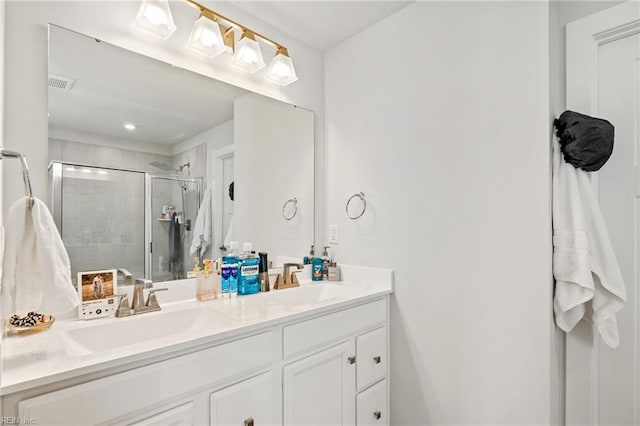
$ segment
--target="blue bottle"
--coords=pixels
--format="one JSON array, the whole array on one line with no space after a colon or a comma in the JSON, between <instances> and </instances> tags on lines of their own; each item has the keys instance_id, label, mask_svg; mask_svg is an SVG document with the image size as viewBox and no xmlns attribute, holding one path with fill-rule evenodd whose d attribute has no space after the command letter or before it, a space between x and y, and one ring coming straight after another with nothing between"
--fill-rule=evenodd
<instances>
[{"instance_id":1,"label":"blue bottle","mask_svg":"<svg viewBox=\"0 0 640 426\"><path fill-rule=\"evenodd\" d=\"M238 286L238 295L246 295L258 293L260 291L259 272L259 258L252 253L252 243L245 243L243 246L243 251L238 264L239 279Z\"/></svg>"},{"instance_id":2,"label":"blue bottle","mask_svg":"<svg viewBox=\"0 0 640 426\"><path fill-rule=\"evenodd\" d=\"M237 295L238 291L238 242L232 241L230 245L230 251L223 257L222 274L222 282L221 284L223 296L227 293L232 297Z\"/></svg>"}]
</instances>

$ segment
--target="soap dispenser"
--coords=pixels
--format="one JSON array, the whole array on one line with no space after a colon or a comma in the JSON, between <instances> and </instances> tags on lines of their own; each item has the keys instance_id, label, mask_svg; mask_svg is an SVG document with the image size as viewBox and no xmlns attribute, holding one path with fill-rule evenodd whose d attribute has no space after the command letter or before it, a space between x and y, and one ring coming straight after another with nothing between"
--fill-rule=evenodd
<instances>
[{"instance_id":1,"label":"soap dispenser","mask_svg":"<svg viewBox=\"0 0 640 426\"><path fill-rule=\"evenodd\" d=\"M311 245L310 248L309 256L305 256L303 259L303 264L305 265L312 264L314 257L314 245Z\"/></svg>"},{"instance_id":2,"label":"soap dispenser","mask_svg":"<svg viewBox=\"0 0 640 426\"><path fill-rule=\"evenodd\" d=\"M325 246L323 250L322 257L322 279L324 280L328 280L328 276L330 263L330 259L328 254L328 250L329 246Z\"/></svg>"}]
</instances>

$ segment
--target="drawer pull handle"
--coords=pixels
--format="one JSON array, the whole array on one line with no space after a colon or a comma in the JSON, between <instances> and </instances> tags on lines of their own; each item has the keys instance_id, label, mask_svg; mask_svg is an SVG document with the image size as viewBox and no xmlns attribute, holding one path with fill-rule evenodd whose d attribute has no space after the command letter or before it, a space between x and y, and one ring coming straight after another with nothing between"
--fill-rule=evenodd
<instances>
[{"instance_id":1,"label":"drawer pull handle","mask_svg":"<svg viewBox=\"0 0 640 426\"><path fill-rule=\"evenodd\" d=\"M378 420L381 418L381 412L379 411L375 411L373 414L377 421Z\"/></svg>"},{"instance_id":2,"label":"drawer pull handle","mask_svg":"<svg viewBox=\"0 0 640 426\"><path fill-rule=\"evenodd\" d=\"M356 357L354 356L349 356L348 359L348 363L350 364L354 364L356 361Z\"/></svg>"},{"instance_id":3,"label":"drawer pull handle","mask_svg":"<svg viewBox=\"0 0 640 426\"><path fill-rule=\"evenodd\" d=\"M244 421L244 426L254 426L254 420L253 418L249 418Z\"/></svg>"},{"instance_id":4,"label":"drawer pull handle","mask_svg":"<svg viewBox=\"0 0 640 426\"><path fill-rule=\"evenodd\" d=\"M376 364L380 364L381 362L381 358L380 356L377 356L373 357L373 359Z\"/></svg>"}]
</instances>

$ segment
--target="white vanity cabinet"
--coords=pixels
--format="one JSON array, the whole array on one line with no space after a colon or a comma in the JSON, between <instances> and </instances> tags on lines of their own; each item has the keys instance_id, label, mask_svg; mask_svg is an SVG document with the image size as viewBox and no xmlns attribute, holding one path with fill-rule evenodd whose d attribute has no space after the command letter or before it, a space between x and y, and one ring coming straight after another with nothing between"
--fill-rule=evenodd
<instances>
[{"instance_id":1,"label":"white vanity cabinet","mask_svg":"<svg viewBox=\"0 0 640 426\"><path fill-rule=\"evenodd\" d=\"M330 424L335 425L388 425L389 412L388 393L386 384L388 359L388 325L387 300L384 299L284 327L283 342L285 364L283 368L283 422L285 426ZM287 363L288 358L296 360Z\"/></svg>"},{"instance_id":2,"label":"white vanity cabinet","mask_svg":"<svg viewBox=\"0 0 640 426\"><path fill-rule=\"evenodd\" d=\"M272 378L274 337L273 330L159 362L22 400L17 403L17 416L33 419L39 425L88 425L99 424L128 425L171 424L179 425L224 424L210 421L210 411L218 418L224 420L237 417L242 419L257 418L264 419L266 424L273 424L274 391ZM220 399L227 405L221 411L218 407ZM242 404L243 394L247 395L246 403ZM261 399L256 398L256 393L260 393Z\"/></svg>"},{"instance_id":3,"label":"white vanity cabinet","mask_svg":"<svg viewBox=\"0 0 640 426\"><path fill-rule=\"evenodd\" d=\"M281 320L260 328L260 323L246 328L222 342L212 339L210 343L172 355L168 354L135 368L122 364L118 371L105 369L93 374L93 379L72 378L73 384L59 381L2 396L3 416L17 416L34 420L39 425L204 425L226 426L373 425L389 425L388 354L388 296L381 297L318 312L313 315L298 315L296 320Z\"/></svg>"}]
</instances>

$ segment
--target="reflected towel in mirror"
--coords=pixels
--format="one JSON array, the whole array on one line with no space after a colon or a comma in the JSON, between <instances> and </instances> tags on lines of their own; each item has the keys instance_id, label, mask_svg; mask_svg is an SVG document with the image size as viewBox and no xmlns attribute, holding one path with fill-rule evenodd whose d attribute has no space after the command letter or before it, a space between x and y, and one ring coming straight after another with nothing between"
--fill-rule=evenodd
<instances>
[{"instance_id":1,"label":"reflected towel in mirror","mask_svg":"<svg viewBox=\"0 0 640 426\"><path fill-rule=\"evenodd\" d=\"M201 205L199 210L197 216L193 233L193 237L190 249L190 256L198 252L198 257L202 257L211 243L212 237L212 192L210 188L207 188L204 193Z\"/></svg>"},{"instance_id":2,"label":"reflected towel in mirror","mask_svg":"<svg viewBox=\"0 0 640 426\"><path fill-rule=\"evenodd\" d=\"M6 234L6 242L3 263L2 290L1 288L3 315L7 316L13 313L24 314L30 311L36 311L56 315L65 313L77 307L79 302L77 293L72 283L69 258L53 219L47 207L42 201L35 198L33 208L28 209L29 197L23 197L14 203L9 210L5 224Z\"/></svg>"}]
</instances>

